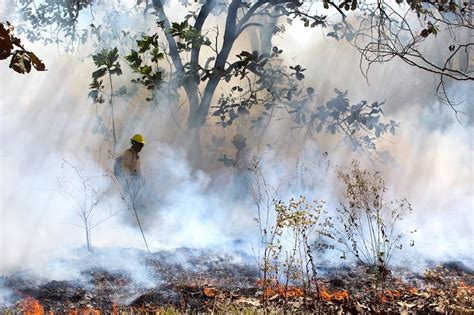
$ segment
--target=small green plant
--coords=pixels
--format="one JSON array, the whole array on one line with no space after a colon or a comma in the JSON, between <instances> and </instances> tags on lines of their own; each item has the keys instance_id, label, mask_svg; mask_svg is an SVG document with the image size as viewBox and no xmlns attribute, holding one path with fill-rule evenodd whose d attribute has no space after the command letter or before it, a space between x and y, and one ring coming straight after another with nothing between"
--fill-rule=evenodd
<instances>
[{"instance_id":1,"label":"small green plant","mask_svg":"<svg viewBox=\"0 0 474 315\"><path fill-rule=\"evenodd\" d=\"M317 227L323 211L324 202L316 200L308 201L303 195L296 199L291 199L287 205L280 201L275 204L275 210L277 215L276 222L277 228L283 230L288 237L287 240L290 246L285 248L285 259L283 265L283 269L285 281L285 292L288 292L289 283L294 283L301 284L303 289L303 297L307 297L305 293L312 291L312 283L316 283L317 272L311 247L309 243L309 236L316 232ZM287 300L287 295L285 295L285 305Z\"/></svg>"},{"instance_id":2,"label":"small green plant","mask_svg":"<svg viewBox=\"0 0 474 315\"><path fill-rule=\"evenodd\" d=\"M110 93L108 94L111 111L111 115L113 143L113 154L115 154L115 149L117 141L116 137L116 133L114 111L114 105L113 98L115 94L113 84L112 75L116 75L118 76L122 74L121 66L118 60L119 56L117 47L112 49L113 50L103 49L96 54L92 55L92 58L97 69L92 74L92 81L89 86L90 89L89 96L94 101L92 102L101 104L105 102L104 96L106 93L104 84L102 77L108 74ZM118 91L123 94L122 88Z\"/></svg>"}]
</instances>

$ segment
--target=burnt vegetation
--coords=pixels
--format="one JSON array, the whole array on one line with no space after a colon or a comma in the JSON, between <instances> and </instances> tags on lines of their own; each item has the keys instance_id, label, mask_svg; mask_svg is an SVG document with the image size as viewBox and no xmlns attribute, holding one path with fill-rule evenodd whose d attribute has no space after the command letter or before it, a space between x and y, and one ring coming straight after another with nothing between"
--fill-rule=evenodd
<instances>
[{"instance_id":1,"label":"burnt vegetation","mask_svg":"<svg viewBox=\"0 0 474 315\"><path fill-rule=\"evenodd\" d=\"M223 313L257 312L280 313L284 312L324 314L351 313L394 313L469 314L473 312L474 274L466 268L452 263L444 266L434 266L419 274L404 268L393 269L386 277L384 289L375 294L372 290L378 278L363 266L341 267L333 268L317 265L320 276L311 283L313 290L294 284L287 284L273 280L264 285L255 266L240 262L232 263L233 257L223 255L213 251L202 251L184 248L169 252L157 252L150 255L143 253L143 262L156 282L150 287L136 282L130 274L123 270L107 271L99 269L84 270L77 280L59 281L33 280L30 275L16 274L0 280L3 287L14 291L10 298L16 302L9 306L0 306L2 313L49 314L130 314L199 312L204 313L214 312ZM175 261L184 258L191 266L184 267Z\"/></svg>"}]
</instances>

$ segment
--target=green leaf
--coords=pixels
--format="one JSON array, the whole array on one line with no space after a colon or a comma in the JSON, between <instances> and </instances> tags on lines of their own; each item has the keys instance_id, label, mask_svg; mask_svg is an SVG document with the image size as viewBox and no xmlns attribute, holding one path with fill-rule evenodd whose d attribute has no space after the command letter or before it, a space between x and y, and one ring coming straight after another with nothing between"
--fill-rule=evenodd
<instances>
[{"instance_id":1,"label":"green leaf","mask_svg":"<svg viewBox=\"0 0 474 315\"><path fill-rule=\"evenodd\" d=\"M139 67L139 73L145 75L149 75L152 71L152 70L151 66L147 65L146 65Z\"/></svg>"},{"instance_id":2,"label":"green leaf","mask_svg":"<svg viewBox=\"0 0 474 315\"><path fill-rule=\"evenodd\" d=\"M108 50L104 49L102 51L92 56L92 58L96 66L99 67L105 65L106 65L106 57L107 51Z\"/></svg>"},{"instance_id":3,"label":"green leaf","mask_svg":"<svg viewBox=\"0 0 474 315\"><path fill-rule=\"evenodd\" d=\"M153 43L153 36L143 35L142 38L142 40L137 40L137 43L139 50L140 53L144 53L150 49L150 47Z\"/></svg>"},{"instance_id":4,"label":"green leaf","mask_svg":"<svg viewBox=\"0 0 474 315\"><path fill-rule=\"evenodd\" d=\"M159 52L159 50L156 46L152 51L151 54L152 56L151 61L157 63L158 63L158 60L160 60L164 58L164 54Z\"/></svg>"},{"instance_id":5,"label":"green leaf","mask_svg":"<svg viewBox=\"0 0 474 315\"><path fill-rule=\"evenodd\" d=\"M122 72L120 64L117 61L114 66L114 67L109 70L110 74L114 74L119 76L122 75Z\"/></svg>"},{"instance_id":6,"label":"green leaf","mask_svg":"<svg viewBox=\"0 0 474 315\"><path fill-rule=\"evenodd\" d=\"M88 95L88 97L94 100L96 100L98 96L99 92L100 91L93 89L95 90L91 90Z\"/></svg>"},{"instance_id":7,"label":"green leaf","mask_svg":"<svg viewBox=\"0 0 474 315\"><path fill-rule=\"evenodd\" d=\"M115 46L107 55L108 57L108 65L110 66L114 64L118 59L119 55L118 54L118 50Z\"/></svg>"},{"instance_id":8,"label":"green leaf","mask_svg":"<svg viewBox=\"0 0 474 315\"><path fill-rule=\"evenodd\" d=\"M105 75L107 71L107 68L105 67L101 68L100 68L92 73L92 77L93 79L97 79Z\"/></svg>"},{"instance_id":9,"label":"green leaf","mask_svg":"<svg viewBox=\"0 0 474 315\"><path fill-rule=\"evenodd\" d=\"M142 62L142 60L137 51L133 50L131 50L131 52L129 55L125 56L125 60L127 61L132 69L132 70L137 71L140 66Z\"/></svg>"}]
</instances>

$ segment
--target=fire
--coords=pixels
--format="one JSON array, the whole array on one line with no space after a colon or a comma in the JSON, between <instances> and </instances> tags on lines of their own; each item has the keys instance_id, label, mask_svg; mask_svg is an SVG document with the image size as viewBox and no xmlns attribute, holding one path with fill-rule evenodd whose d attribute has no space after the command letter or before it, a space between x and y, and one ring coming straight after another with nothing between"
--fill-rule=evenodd
<instances>
[{"instance_id":1,"label":"fire","mask_svg":"<svg viewBox=\"0 0 474 315\"><path fill-rule=\"evenodd\" d=\"M44 315L45 313L43 308L39 302L39 301L30 297L25 298L27 299L22 300L19 304L20 308L24 311L24 315Z\"/></svg>"},{"instance_id":2,"label":"fire","mask_svg":"<svg viewBox=\"0 0 474 315\"><path fill-rule=\"evenodd\" d=\"M392 302L394 301L401 296L401 293L397 290L391 290L387 289L380 295L380 299L382 303Z\"/></svg>"},{"instance_id":3,"label":"fire","mask_svg":"<svg viewBox=\"0 0 474 315\"><path fill-rule=\"evenodd\" d=\"M465 283L464 281L460 281L458 287L458 291L464 291L472 294L473 292L474 294L474 286L470 286L466 284Z\"/></svg>"},{"instance_id":4,"label":"fire","mask_svg":"<svg viewBox=\"0 0 474 315\"><path fill-rule=\"evenodd\" d=\"M466 299L471 299L472 302L472 298L474 295L474 286L467 285L464 281L460 281L458 284L458 286L456 288L456 298L462 300L468 298Z\"/></svg>"},{"instance_id":5,"label":"fire","mask_svg":"<svg viewBox=\"0 0 474 315\"><path fill-rule=\"evenodd\" d=\"M320 298L326 301L330 301L328 302L335 301L339 301L348 300L349 296L347 291L345 290L334 290L332 293L328 291L323 287L322 287L320 291Z\"/></svg>"},{"instance_id":6,"label":"fire","mask_svg":"<svg viewBox=\"0 0 474 315\"><path fill-rule=\"evenodd\" d=\"M413 287L412 287L408 289L408 292L414 295L418 294L419 292L417 288Z\"/></svg>"},{"instance_id":7,"label":"fire","mask_svg":"<svg viewBox=\"0 0 474 315\"><path fill-rule=\"evenodd\" d=\"M288 298L301 297L303 296L303 291L299 288L292 286L285 287L285 286L278 284L277 285L270 287L266 287L264 291L264 298L267 299L278 295L279 296Z\"/></svg>"},{"instance_id":8,"label":"fire","mask_svg":"<svg viewBox=\"0 0 474 315\"><path fill-rule=\"evenodd\" d=\"M205 287L203 290L204 294L208 297L211 298L215 296L216 295L216 291L215 290L211 288Z\"/></svg>"},{"instance_id":9,"label":"fire","mask_svg":"<svg viewBox=\"0 0 474 315\"><path fill-rule=\"evenodd\" d=\"M331 301L333 296L327 291L323 288L321 288L320 295L321 299L322 299L326 301Z\"/></svg>"}]
</instances>

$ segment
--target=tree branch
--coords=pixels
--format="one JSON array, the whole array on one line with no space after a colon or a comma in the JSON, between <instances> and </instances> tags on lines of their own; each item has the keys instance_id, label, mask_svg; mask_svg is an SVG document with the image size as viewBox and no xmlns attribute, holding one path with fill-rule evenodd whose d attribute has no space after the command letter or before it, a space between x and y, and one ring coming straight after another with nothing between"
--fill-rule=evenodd
<instances>
[{"instance_id":1,"label":"tree branch","mask_svg":"<svg viewBox=\"0 0 474 315\"><path fill-rule=\"evenodd\" d=\"M216 0L207 0L207 2L202 6L200 11L196 19L194 26L197 32L201 33L204 24L210 13L214 8L216 4ZM201 44L197 44L197 45L193 43L191 54L191 67L192 75L195 79L195 81L199 81L198 73L197 73L199 66L199 57L201 46Z\"/></svg>"},{"instance_id":2,"label":"tree branch","mask_svg":"<svg viewBox=\"0 0 474 315\"><path fill-rule=\"evenodd\" d=\"M169 44L170 51L170 55L174 65L177 71L180 75L184 75L184 69L180 55L177 46L176 42L172 34L168 31L171 27L170 22L164 10L163 4L162 0L153 0L153 4L156 11L158 15L159 19L163 21L165 29L165 35Z\"/></svg>"},{"instance_id":3,"label":"tree branch","mask_svg":"<svg viewBox=\"0 0 474 315\"><path fill-rule=\"evenodd\" d=\"M232 0L231 4L229 5L224 34L223 45L217 56L212 73L206 86L204 92L200 105L195 111L191 109L188 121L190 127L196 128L202 126L208 114L213 94L224 72L225 65L230 52L237 35L236 18L237 20L237 11L241 4L241 0Z\"/></svg>"}]
</instances>

